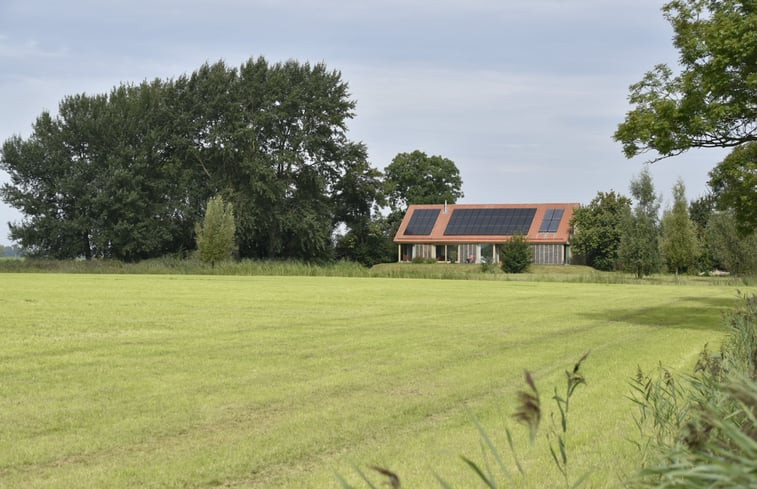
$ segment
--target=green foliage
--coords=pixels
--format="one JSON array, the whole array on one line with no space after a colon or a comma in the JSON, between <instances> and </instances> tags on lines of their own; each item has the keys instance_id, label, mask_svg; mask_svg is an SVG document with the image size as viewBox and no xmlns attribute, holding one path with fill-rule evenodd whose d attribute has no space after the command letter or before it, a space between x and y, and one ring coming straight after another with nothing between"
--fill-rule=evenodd
<instances>
[{"instance_id":1,"label":"green foliage","mask_svg":"<svg viewBox=\"0 0 757 489\"><path fill-rule=\"evenodd\" d=\"M196 234L198 253L200 260L213 266L218 262L230 259L235 249L235 236L236 228L232 203L225 203L221 195L209 199L203 221L196 225Z\"/></svg>"},{"instance_id":2,"label":"green foliage","mask_svg":"<svg viewBox=\"0 0 757 489\"><path fill-rule=\"evenodd\" d=\"M438 261L434 258L428 257L415 256L412 260L413 265L414 264L436 264L437 262Z\"/></svg>"},{"instance_id":3,"label":"green foliage","mask_svg":"<svg viewBox=\"0 0 757 489\"><path fill-rule=\"evenodd\" d=\"M695 226L697 239L700 244L700 252L695 266L699 270L705 273L722 266L717 261L709 244L706 230L710 218L715 210L715 203L713 194L707 194L689 203L689 215Z\"/></svg>"},{"instance_id":4,"label":"green foliage","mask_svg":"<svg viewBox=\"0 0 757 489\"><path fill-rule=\"evenodd\" d=\"M689 216L684 183L680 178L673 188L673 206L671 210L664 212L662 220L661 251L669 269L678 275L679 271L685 271L694 265L699 255L700 246L696 232L696 226Z\"/></svg>"},{"instance_id":5,"label":"green foliage","mask_svg":"<svg viewBox=\"0 0 757 489\"><path fill-rule=\"evenodd\" d=\"M658 222L659 198L655 193L651 177L646 167L638 177L631 181L631 194L637 202L632 212L627 213L623 221L621 242L618 251L619 259L624 268L634 273L639 279L656 271L659 267L659 226Z\"/></svg>"},{"instance_id":6,"label":"green foliage","mask_svg":"<svg viewBox=\"0 0 757 489\"><path fill-rule=\"evenodd\" d=\"M399 153L385 169L385 192L388 199L388 204L393 212L402 213L412 204L439 204L445 202L452 204L463 197L462 182L458 169L454 162L441 156L428 156L423 152L416 150L411 153Z\"/></svg>"},{"instance_id":7,"label":"green foliage","mask_svg":"<svg viewBox=\"0 0 757 489\"><path fill-rule=\"evenodd\" d=\"M619 126L614 137L621 142L627 158L653 149L662 157L679 154L691 148L706 147L731 147L757 140L757 129L755 109L757 102L757 12L752 1L734 0L709 1L701 0L673 0L663 6L664 15L674 29L674 46L678 49L681 72L676 76L667 65L658 65L639 82L631 86L629 100L634 107Z\"/></svg>"},{"instance_id":8,"label":"green foliage","mask_svg":"<svg viewBox=\"0 0 757 489\"><path fill-rule=\"evenodd\" d=\"M571 223L575 230L571 245L574 253L582 255L586 258L586 263L594 268L607 271L615 269L618 261L618 248L620 244L623 220L630 211L631 203L630 199L611 190L609 193L599 192L589 205L575 210Z\"/></svg>"},{"instance_id":9,"label":"green foliage","mask_svg":"<svg viewBox=\"0 0 757 489\"><path fill-rule=\"evenodd\" d=\"M706 230L707 244L716 262L720 264L730 273L738 275L745 275L757 273L757 232L757 230L746 236L742 236L738 231L736 219L732 212L726 211L713 214L709 219Z\"/></svg>"},{"instance_id":10,"label":"green foliage","mask_svg":"<svg viewBox=\"0 0 757 489\"><path fill-rule=\"evenodd\" d=\"M346 138L346 122L352 117L355 105L340 74L321 64L291 62L272 64L259 57L233 69L222 62L204 65L193 73L168 80L119 85L106 95L76 95L62 99L56 118L44 111L37 120L30 138L11 137L3 144L0 168L9 174L11 182L0 187L0 197L23 213L24 221L11 225L11 234L31 255L55 258L108 258L131 261L189 251L194 247L194 227L208 198L222 191L237 213L237 233L240 256L254 258L320 260L333 258L332 234L340 222L358 230L375 203L381 203L377 171L367 164L367 148Z\"/></svg>"},{"instance_id":11,"label":"green foliage","mask_svg":"<svg viewBox=\"0 0 757 489\"><path fill-rule=\"evenodd\" d=\"M366 224L349 230L345 235L338 238L335 249L336 259L354 261L368 267L381 263L396 262L396 246L392 241L393 235L389 235L386 218L378 217Z\"/></svg>"},{"instance_id":12,"label":"green foliage","mask_svg":"<svg viewBox=\"0 0 757 489\"><path fill-rule=\"evenodd\" d=\"M0 245L0 257L21 257L21 251L18 247L13 245L7 246Z\"/></svg>"},{"instance_id":13,"label":"green foliage","mask_svg":"<svg viewBox=\"0 0 757 489\"><path fill-rule=\"evenodd\" d=\"M713 191L718 207L722 210L731 209L736 219L736 228L742 236L753 233L757 226L757 142L750 142L736 148L720 163L710 172L709 184Z\"/></svg>"},{"instance_id":14,"label":"green foliage","mask_svg":"<svg viewBox=\"0 0 757 489\"><path fill-rule=\"evenodd\" d=\"M528 271L530 265L533 261L533 252L524 235L513 235L511 239L502 244L500 248L500 256L502 270L507 273L523 273Z\"/></svg>"},{"instance_id":15,"label":"green foliage","mask_svg":"<svg viewBox=\"0 0 757 489\"><path fill-rule=\"evenodd\" d=\"M662 489L729 487L753 487L757 471L757 419L754 414L757 403L757 296L745 296L742 304L726 318L732 332L723 344L719 355L714 355L705 348L701 354L693 376L675 376L665 369L657 377L647 377L640 372L632 384L632 398L638 409L638 414L635 418L640 435L639 447L644 451L646 465L632 481L636 487L650 487Z\"/></svg>"}]
</instances>

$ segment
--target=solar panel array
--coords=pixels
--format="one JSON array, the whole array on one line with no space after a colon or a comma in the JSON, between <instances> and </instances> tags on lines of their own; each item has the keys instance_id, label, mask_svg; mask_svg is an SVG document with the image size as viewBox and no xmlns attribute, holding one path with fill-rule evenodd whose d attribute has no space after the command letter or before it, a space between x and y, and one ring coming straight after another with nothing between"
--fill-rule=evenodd
<instances>
[{"instance_id":1,"label":"solar panel array","mask_svg":"<svg viewBox=\"0 0 757 489\"><path fill-rule=\"evenodd\" d=\"M444 232L445 235L506 235L527 234L536 212L536 208L493 208L489 209L457 209L453 211L448 224Z\"/></svg>"},{"instance_id":2,"label":"solar panel array","mask_svg":"<svg viewBox=\"0 0 757 489\"><path fill-rule=\"evenodd\" d=\"M547 209L538 232L541 233L555 233L557 230L564 213L564 209Z\"/></svg>"},{"instance_id":3,"label":"solar panel array","mask_svg":"<svg viewBox=\"0 0 757 489\"><path fill-rule=\"evenodd\" d=\"M413 214L405 230L405 235L429 235L431 232L440 212L440 209L416 209Z\"/></svg>"}]
</instances>

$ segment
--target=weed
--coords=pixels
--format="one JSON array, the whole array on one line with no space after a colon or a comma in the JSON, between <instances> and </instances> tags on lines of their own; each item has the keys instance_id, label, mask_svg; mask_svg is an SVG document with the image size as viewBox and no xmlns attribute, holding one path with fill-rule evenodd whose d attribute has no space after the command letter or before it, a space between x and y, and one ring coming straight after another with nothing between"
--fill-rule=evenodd
<instances>
[{"instance_id":1,"label":"weed","mask_svg":"<svg viewBox=\"0 0 757 489\"><path fill-rule=\"evenodd\" d=\"M564 395L559 395L556 387L552 398L559 412L559 428L554 422L548 435L550 453L557 468L563 477L564 486L569 489L579 487L590 474L586 473L575 481L571 481L568 436L568 426L570 403L577 387L587 382L579 369L588 356L588 351L574 365L572 370L566 372L566 383ZM460 457L474 476L490 489L496 489L500 487L498 480L501 476L509 481L515 482L504 461L501 451L494 443L486 430L473 415L469 413L479 433L483 462L478 463L464 455ZM542 412L540 396L531 373L527 370L524 375L526 387L517 392L517 408L512 418L529 429L529 441L533 446L542 418ZM509 449L518 472L523 477L528 476L517 454L510 429L505 429ZM401 488L401 483L398 475L392 471L384 468L374 466L370 468L384 476L391 487L397 489ZM359 467L355 467L357 473L370 489L377 488ZM453 489L453 486L437 474L433 474L443 489ZM343 489L357 489L341 477L338 473L337 478ZM493 470L490 458L498 471Z\"/></svg>"},{"instance_id":2,"label":"weed","mask_svg":"<svg viewBox=\"0 0 757 489\"><path fill-rule=\"evenodd\" d=\"M743 297L742 305L726 317L732 332L721 348L721 355L714 355L705 347L700 356L693 374L688 376L674 376L667 370L661 368L655 377L647 377L640 373L632 383L632 399L639 409L635 420L641 436L637 446L644 451L644 460L649 463L631 480L636 486L666 489L689 488L754 487L757 482L757 371L755 367L757 356L757 296Z\"/></svg>"}]
</instances>

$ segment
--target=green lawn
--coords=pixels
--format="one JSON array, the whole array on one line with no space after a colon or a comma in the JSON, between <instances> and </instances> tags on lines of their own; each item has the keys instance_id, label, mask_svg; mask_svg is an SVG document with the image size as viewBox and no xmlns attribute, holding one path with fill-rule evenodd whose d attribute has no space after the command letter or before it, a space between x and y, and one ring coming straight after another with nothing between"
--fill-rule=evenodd
<instances>
[{"instance_id":1,"label":"green lawn","mask_svg":"<svg viewBox=\"0 0 757 489\"><path fill-rule=\"evenodd\" d=\"M358 278L23 274L0 274L0 487L46 488L87 487L243 487L280 488L337 487L335 471L357 484L353 466L382 465L400 473L406 488L436 487L433 471L459 487L473 487L473 474L459 459L461 453L480 460L479 437L466 409L475 414L499 446L506 448L503 427L512 427L533 487L557 486L559 479L542 442L528 449L525 432L510 417L525 368L532 370L546 404L554 386L562 386L564 372L585 351L592 350L583 368L589 384L578 389L571 410L571 447L575 477L590 469L592 487L617 487L621 476L633 467L631 406L626 381L640 367L652 370L659 362L687 372L706 341L715 346L723 336L720 314L736 302L737 288L711 285L646 285Z\"/></svg>"}]
</instances>

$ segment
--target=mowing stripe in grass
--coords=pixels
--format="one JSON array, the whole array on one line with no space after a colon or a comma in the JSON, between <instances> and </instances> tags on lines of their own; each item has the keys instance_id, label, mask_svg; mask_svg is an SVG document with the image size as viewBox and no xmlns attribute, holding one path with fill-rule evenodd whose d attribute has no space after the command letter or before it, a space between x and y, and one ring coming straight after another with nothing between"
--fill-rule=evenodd
<instances>
[{"instance_id":1,"label":"mowing stripe in grass","mask_svg":"<svg viewBox=\"0 0 757 489\"><path fill-rule=\"evenodd\" d=\"M704 343L720 339L719 313L736 299L734 288L458 281L274 277L25 275L3 274L0 283L0 334L0 447L0 487L208 487L219 484L235 487L334 487L333 469L349 475L351 462L387 465L406 477L409 487L437 487L429 468L433 467L453 483L468 475L455 465L458 453L477 454L477 437L462 407L468 405L485 425L497 426L507 417L524 368L531 369L546 393L583 351L593 350L585 367L589 385L576 399L576 426L605 433L599 450L594 439L577 437L576 449L591 456L585 465L603 467L628 463L626 443L630 422L623 384L639 363L650 368L660 361L684 368ZM532 453L524 463L538 466L541 457ZM600 468L596 477L609 477L613 470Z\"/></svg>"}]
</instances>

